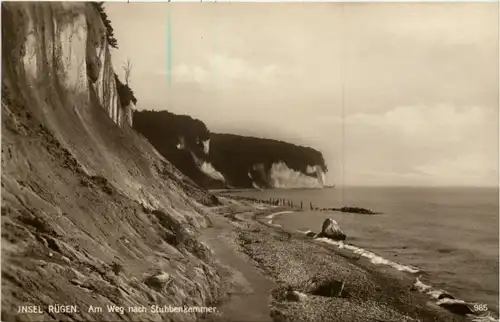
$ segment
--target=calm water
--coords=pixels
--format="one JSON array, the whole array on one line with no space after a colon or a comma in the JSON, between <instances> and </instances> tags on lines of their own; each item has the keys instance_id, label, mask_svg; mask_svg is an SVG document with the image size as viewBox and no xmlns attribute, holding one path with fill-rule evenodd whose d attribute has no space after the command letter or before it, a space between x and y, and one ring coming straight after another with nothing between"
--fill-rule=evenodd
<instances>
[{"instance_id":1,"label":"calm water","mask_svg":"<svg viewBox=\"0 0 500 322\"><path fill-rule=\"evenodd\" d=\"M486 303L491 311L498 312L499 259L498 220L499 207L498 200L498 189L492 188L366 188L328 189L305 189L252 191L238 192L233 194L264 199L275 198L285 198L299 204L303 201L304 209L309 209L309 201L319 207L357 206L371 209L384 214L373 216L355 214L312 212L308 210L285 215L275 218L274 222L290 229L309 229L318 232L324 219L329 216L335 219L348 237L346 242L371 251L390 260L415 266L422 271L422 280L436 288L441 288L464 300Z\"/></svg>"}]
</instances>

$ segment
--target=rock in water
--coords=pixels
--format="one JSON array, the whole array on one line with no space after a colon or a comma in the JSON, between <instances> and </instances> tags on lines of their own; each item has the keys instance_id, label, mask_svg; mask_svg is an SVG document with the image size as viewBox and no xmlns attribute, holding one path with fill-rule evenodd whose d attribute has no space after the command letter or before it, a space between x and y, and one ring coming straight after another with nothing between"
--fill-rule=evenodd
<instances>
[{"instance_id":1,"label":"rock in water","mask_svg":"<svg viewBox=\"0 0 500 322\"><path fill-rule=\"evenodd\" d=\"M316 233L315 233L311 231L310 231L306 233L306 236L309 237L313 238L316 237Z\"/></svg>"},{"instance_id":2,"label":"rock in water","mask_svg":"<svg viewBox=\"0 0 500 322\"><path fill-rule=\"evenodd\" d=\"M323 223L321 233L317 236L320 237L326 237L330 238L334 240L344 240L346 239L346 235L342 232L336 221L331 218L327 218Z\"/></svg>"},{"instance_id":3,"label":"rock in water","mask_svg":"<svg viewBox=\"0 0 500 322\"><path fill-rule=\"evenodd\" d=\"M474 314L474 310L471 310L470 304L462 301L452 300L448 298L445 298L437 302L438 305L456 314L463 315Z\"/></svg>"},{"instance_id":4,"label":"rock in water","mask_svg":"<svg viewBox=\"0 0 500 322\"><path fill-rule=\"evenodd\" d=\"M449 298L447 299L453 299L455 298L451 295L446 293L443 293L438 296L438 300Z\"/></svg>"}]
</instances>

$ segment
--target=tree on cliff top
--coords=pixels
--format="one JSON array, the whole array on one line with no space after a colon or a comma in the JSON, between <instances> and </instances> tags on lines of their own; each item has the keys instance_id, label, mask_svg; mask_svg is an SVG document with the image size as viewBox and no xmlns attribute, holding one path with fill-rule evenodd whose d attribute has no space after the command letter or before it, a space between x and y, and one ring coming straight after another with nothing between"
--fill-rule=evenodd
<instances>
[{"instance_id":1,"label":"tree on cliff top","mask_svg":"<svg viewBox=\"0 0 500 322\"><path fill-rule=\"evenodd\" d=\"M104 9L104 2L91 2L99 13L106 29L106 31L107 41L110 46L117 49L118 47L118 43L115 37L114 36L114 31L111 25L111 21L109 20L107 15Z\"/></svg>"}]
</instances>

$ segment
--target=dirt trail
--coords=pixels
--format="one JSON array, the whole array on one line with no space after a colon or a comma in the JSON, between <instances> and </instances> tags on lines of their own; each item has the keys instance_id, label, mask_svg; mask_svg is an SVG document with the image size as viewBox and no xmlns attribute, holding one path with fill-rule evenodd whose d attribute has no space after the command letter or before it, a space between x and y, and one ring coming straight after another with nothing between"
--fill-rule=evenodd
<instances>
[{"instance_id":1,"label":"dirt trail","mask_svg":"<svg viewBox=\"0 0 500 322\"><path fill-rule=\"evenodd\" d=\"M215 215L211 217L213 225L203 231L200 240L208 245L213 251L215 256L222 266L230 272L228 291L229 297L224 300L219 304L218 308L222 315L222 320L226 321L245 321L260 322L271 321L269 303L271 290L275 287L274 282L262 274L245 255L238 251L234 233L235 227L230 223L228 219L219 215ZM246 214L239 214L238 217L243 217L252 216L251 212Z\"/></svg>"}]
</instances>

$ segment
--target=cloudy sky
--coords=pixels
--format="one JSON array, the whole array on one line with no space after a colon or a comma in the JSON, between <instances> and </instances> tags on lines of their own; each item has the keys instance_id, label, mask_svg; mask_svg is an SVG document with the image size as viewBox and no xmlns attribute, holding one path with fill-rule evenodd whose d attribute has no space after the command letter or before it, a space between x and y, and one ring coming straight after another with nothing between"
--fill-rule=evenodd
<instances>
[{"instance_id":1,"label":"cloudy sky","mask_svg":"<svg viewBox=\"0 0 500 322\"><path fill-rule=\"evenodd\" d=\"M128 57L133 65L131 84L139 101L138 108L164 110L193 116L204 121L211 131L274 138L312 147L322 151L329 166L328 182L352 185L496 185L498 181L498 36L499 12L497 3L379 3L375 4L361 3L182 3L107 3L107 9L120 47L112 55L117 70Z\"/></svg>"}]
</instances>

